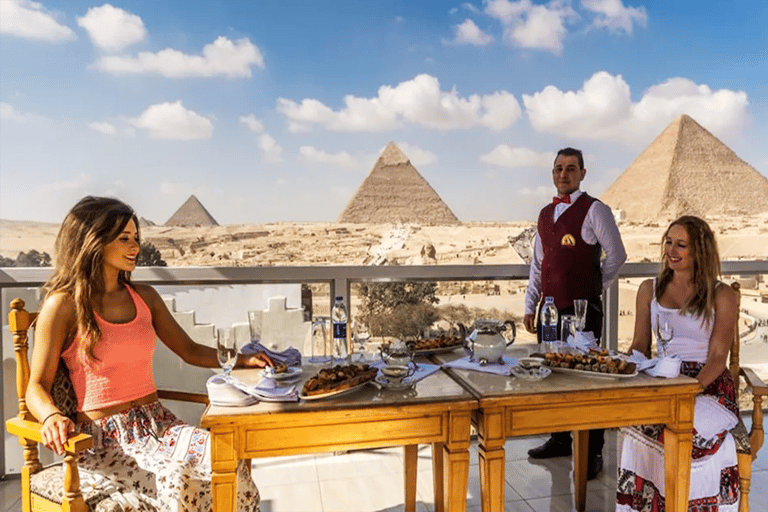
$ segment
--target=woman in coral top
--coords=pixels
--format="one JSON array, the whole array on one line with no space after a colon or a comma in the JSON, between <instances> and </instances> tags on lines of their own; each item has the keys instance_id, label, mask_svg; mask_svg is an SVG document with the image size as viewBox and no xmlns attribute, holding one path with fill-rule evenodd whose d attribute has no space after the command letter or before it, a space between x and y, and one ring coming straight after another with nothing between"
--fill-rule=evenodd
<instances>
[{"instance_id":1,"label":"woman in coral top","mask_svg":"<svg viewBox=\"0 0 768 512\"><path fill-rule=\"evenodd\" d=\"M139 225L134 211L120 200L88 196L78 202L64 219L56 241L56 266L54 274L45 285L46 297L37 322L30 380L26 396L30 411L44 423L41 432L45 446L62 455L67 435L76 430L93 435L93 447L79 456L82 487L93 486L124 510L147 511L186 511L211 510L209 437L206 431L185 424L159 403L152 373L152 357L157 337L188 364L213 368L218 366L215 349L195 343L176 322L157 292L149 286L130 283L140 250ZM77 425L58 410L51 399L51 387L59 362L62 358L68 368L78 402ZM248 466L241 464L238 471L238 511L258 510L259 496ZM266 354L239 356L237 365L243 367L262 367L274 364Z\"/></svg>"}]
</instances>

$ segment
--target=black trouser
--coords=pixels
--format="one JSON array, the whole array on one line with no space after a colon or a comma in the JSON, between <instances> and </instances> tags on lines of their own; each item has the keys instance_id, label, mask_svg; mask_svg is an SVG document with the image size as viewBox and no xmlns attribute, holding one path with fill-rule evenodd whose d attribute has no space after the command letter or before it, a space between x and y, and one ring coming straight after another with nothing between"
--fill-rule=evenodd
<instances>
[{"instance_id":1,"label":"black trouser","mask_svg":"<svg viewBox=\"0 0 768 512\"><path fill-rule=\"evenodd\" d=\"M601 337L603 324L603 315L602 302L598 300L596 301L589 301L585 323L584 331L589 331L593 333L599 345ZM601 453L604 445L604 429L594 429L589 431L589 458ZM557 442L570 445L572 440L570 431L552 433L551 436ZM561 320L563 315L574 315L574 308L571 304L571 306L558 310L558 325L557 332L561 333ZM541 344L541 318L538 314L537 323L537 340Z\"/></svg>"}]
</instances>

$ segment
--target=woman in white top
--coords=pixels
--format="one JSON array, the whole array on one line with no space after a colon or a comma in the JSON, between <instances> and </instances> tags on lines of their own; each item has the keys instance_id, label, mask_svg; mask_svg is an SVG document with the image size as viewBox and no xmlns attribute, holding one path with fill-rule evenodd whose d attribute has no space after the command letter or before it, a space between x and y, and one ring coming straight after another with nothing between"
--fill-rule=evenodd
<instances>
[{"instance_id":1,"label":"woman in white top","mask_svg":"<svg viewBox=\"0 0 768 512\"><path fill-rule=\"evenodd\" d=\"M720 262L714 234L705 221L693 216L683 216L671 223L662 238L661 271L657 278L644 281L638 290L636 302L636 317L632 349L650 356L653 332L660 318L666 318L673 328L674 335L667 348L667 356L677 356L682 360L681 373L695 378L702 384L703 392L696 397L689 507L689 512L737 512L739 502L739 482L735 442L729 430L736 425L739 412L733 379L727 368L727 358L734 335L734 327L738 313L737 296L731 287L719 281ZM616 512L661 512L665 511L664 494L664 460L663 425L645 425L623 429L621 456L619 461Z\"/></svg>"}]
</instances>

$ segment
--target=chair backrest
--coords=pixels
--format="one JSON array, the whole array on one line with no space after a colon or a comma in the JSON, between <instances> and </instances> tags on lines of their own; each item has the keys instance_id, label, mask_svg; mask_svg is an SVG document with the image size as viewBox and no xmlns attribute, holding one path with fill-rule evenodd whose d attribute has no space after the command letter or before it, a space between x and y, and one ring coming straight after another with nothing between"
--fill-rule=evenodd
<instances>
[{"instance_id":1,"label":"chair backrest","mask_svg":"<svg viewBox=\"0 0 768 512\"><path fill-rule=\"evenodd\" d=\"M16 384L19 406L19 412L18 417L24 420L31 421L35 420L34 416L28 410L25 397L30 375L30 368L28 358L28 331L37 319L37 313L30 313L25 310L25 302L17 297L11 303L11 309L8 315L9 327L12 335L16 357Z\"/></svg>"},{"instance_id":2,"label":"chair backrest","mask_svg":"<svg viewBox=\"0 0 768 512\"><path fill-rule=\"evenodd\" d=\"M13 336L14 349L16 354L17 374L17 391L19 406L19 418L32 421L34 416L28 410L25 397L30 377L30 369L28 357L29 348L29 331L36 321L38 314L26 312L24 300L17 298L11 302L11 310L8 315L9 323L9 328ZM51 394L54 403L61 412L74 420L77 412L77 400L67 367L61 359L52 383Z\"/></svg>"},{"instance_id":3,"label":"chair backrest","mask_svg":"<svg viewBox=\"0 0 768 512\"><path fill-rule=\"evenodd\" d=\"M732 375L733 379L736 384L736 395L738 400L739 389L740 361L740 345L739 322L739 315L737 312L734 336L731 344L729 364L729 370ZM741 300L740 285L738 282L732 282L731 286L736 293L737 297L737 304L740 309L740 298Z\"/></svg>"}]
</instances>

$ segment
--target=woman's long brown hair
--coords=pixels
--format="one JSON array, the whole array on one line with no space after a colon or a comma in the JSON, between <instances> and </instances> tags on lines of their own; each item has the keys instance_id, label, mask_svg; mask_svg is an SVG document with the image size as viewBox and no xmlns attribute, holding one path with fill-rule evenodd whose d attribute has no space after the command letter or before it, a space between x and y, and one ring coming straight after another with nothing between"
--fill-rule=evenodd
<instances>
[{"instance_id":1,"label":"woman's long brown hair","mask_svg":"<svg viewBox=\"0 0 768 512\"><path fill-rule=\"evenodd\" d=\"M94 349L100 338L100 330L94 314L94 306L105 290L103 278L103 248L118 237L130 220L135 222L138 236L139 222L132 208L121 201L111 198L86 196L71 209L63 221L55 242L55 270L53 275L44 286L46 298L55 293L62 292L68 295L74 302L76 310L76 332L69 333L69 336L79 335L82 339L81 350L89 359L95 359ZM120 271L118 278L119 283L130 285L130 272Z\"/></svg>"},{"instance_id":2,"label":"woman's long brown hair","mask_svg":"<svg viewBox=\"0 0 768 512\"><path fill-rule=\"evenodd\" d=\"M694 289L693 295L681 309L681 313L694 315L703 318L704 323L709 323L712 317L715 297L715 291L721 272L720 260L715 236L708 224L703 220L694 216L682 216L671 223L663 235L661 245L661 271L657 279L655 290L656 299L660 300L673 275L673 271L669 267L666 257L665 242L671 228L677 224L685 228L689 239L689 247L693 260L692 282Z\"/></svg>"}]
</instances>

